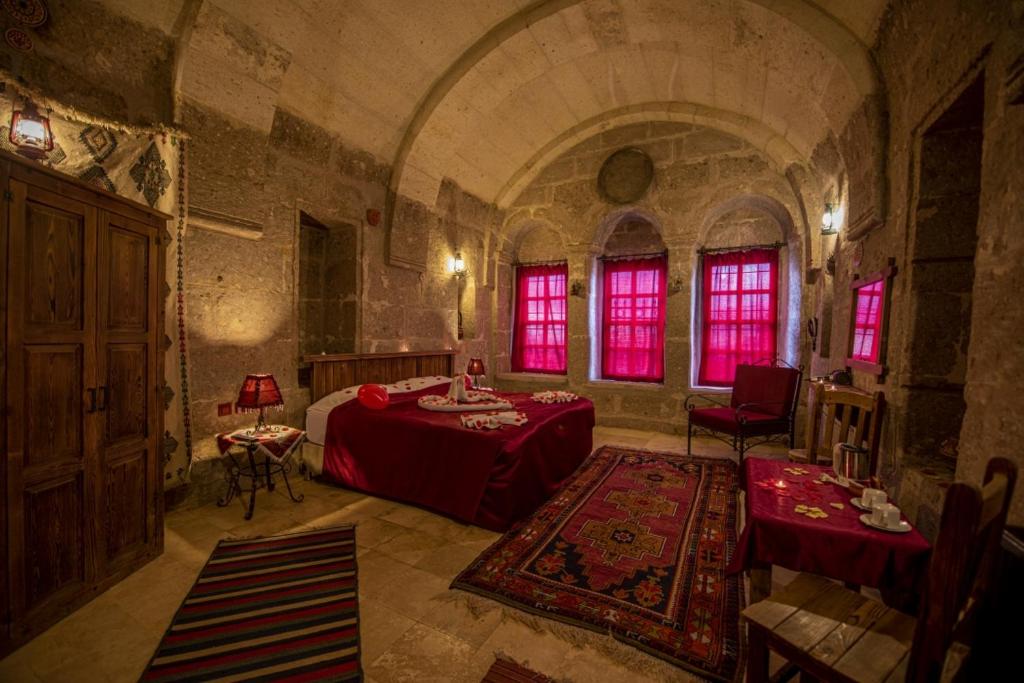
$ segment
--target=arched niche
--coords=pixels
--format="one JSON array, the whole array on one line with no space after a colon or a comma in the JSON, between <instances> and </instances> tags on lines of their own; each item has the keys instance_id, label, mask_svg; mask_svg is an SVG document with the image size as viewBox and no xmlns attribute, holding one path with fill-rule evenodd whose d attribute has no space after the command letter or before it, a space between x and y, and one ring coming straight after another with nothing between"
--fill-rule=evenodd
<instances>
[{"instance_id":1,"label":"arched niche","mask_svg":"<svg viewBox=\"0 0 1024 683\"><path fill-rule=\"evenodd\" d=\"M722 202L710 210L702 223L693 256L693 275L691 304L693 313L693 324L691 328L691 382L696 386L699 364L700 336L699 313L702 291L700 260L702 249L726 250L775 245L779 246L779 306L778 351L783 360L795 366L801 363L800 339L802 315L802 239L792 216L783 204L774 198L761 195L741 195Z\"/></svg>"}]
</instances>

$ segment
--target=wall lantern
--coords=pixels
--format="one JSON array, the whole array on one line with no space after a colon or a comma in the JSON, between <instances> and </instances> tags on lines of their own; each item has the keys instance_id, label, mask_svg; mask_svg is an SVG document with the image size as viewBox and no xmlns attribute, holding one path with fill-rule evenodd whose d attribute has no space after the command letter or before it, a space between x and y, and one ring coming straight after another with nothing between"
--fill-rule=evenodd
<instances>
[{"instance_id":1,"label":"wall lantern","mask_svg":"<svg viewBox=\"0 0 1024 683\"><path fill-rule=\"evenodd\" d=\"M457 277L460 278L464 276L466 272L466 264L460 252L456 252L454 256L448 258L447 265L447 271L453 274Z\"/></svg>"},{"instance_id":2,"label":"wall lantern","mask_svg":"<svg viewBox=\"0 0 1024 683\"><path fill-rule=\"evenodd\" d=\"M837 234L842 220L842 210L838 205L831 203L826 203L824 211L822 215L821 228L821 234L826 235L830 235Z\"/></svg>"},{"instance_id":3,"label":"wall lantern","mask_svg":"<svg viewBox=\"0 0 1024 683\"><path fill-rule=\"evenodd\" d=\"M54 142L51 130L49 118L41 114L31 100L26 100L22 108L14 111L12 115L9 137L10 142L16 146L19 154L34 159L44 159L54 146Z\"/></svg>"}]
</instances>

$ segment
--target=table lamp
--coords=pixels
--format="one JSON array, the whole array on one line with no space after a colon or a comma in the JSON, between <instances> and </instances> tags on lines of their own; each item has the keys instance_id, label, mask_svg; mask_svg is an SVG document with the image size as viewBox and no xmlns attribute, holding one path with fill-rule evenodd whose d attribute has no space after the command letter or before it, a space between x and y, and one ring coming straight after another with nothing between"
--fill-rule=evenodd
<instances>
[{"instance_id":1,"label":"table lamp","mask_svg":"<svg viewBox=\"0 0 1024 683\"><path fill-rule=\"evenodd\" d=\"M272 374L248 374L243 382L236 405L236 409L246 412L258 412L259 416L254 431L259 432L268 432L268 426L265 420L264 410L268 407L282 407L284 402L279 388Z\"/></svg>"},{"instance_id":2,"label":"table lamp","mask_svg":"<svg viewBox=\"0 0 1024 683\"><path fill-rule=\"evenodd\" d=\"M487 374L486 373L482 359L478 358L471 358L468 365L466 373L474 377L474 388L479 388L479 376Z\"/></svg>"}]
</instances>

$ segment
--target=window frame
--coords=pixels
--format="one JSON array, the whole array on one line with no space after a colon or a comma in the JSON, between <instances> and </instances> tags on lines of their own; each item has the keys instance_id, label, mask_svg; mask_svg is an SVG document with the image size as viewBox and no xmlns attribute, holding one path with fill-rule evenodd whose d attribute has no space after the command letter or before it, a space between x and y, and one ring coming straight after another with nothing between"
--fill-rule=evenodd
<instances>
[{"instance_id":1,"label":"window frame","mask_svg":"<svg viewBox=\"0 0 1024 683\"><path fill-rule=\"evenodd\" d=\"M665 380L665 356L666 352L665 333L667 322L668 252L656 255L650 255L601 258L600 289L601 295L600 308L600 338L598 376L599 381L616 382L630 382L651 385L663 385ZM616 264L638 264L647 261L657 263L658 292L654 295L657 299L656 308L660 316L656 323L658 327L656 340L660 340L661 353L658 363L659 373L657 377L648 376L608 374L606 364L609 354L609 335L612 324L610 317L610 303L608 293L609 287L608 283L609 265ZM634 300L639 296L635 292L630 295Z\"/></svg>"},{"instance_id":2,"label":"window frame","mask_svg":"<svg viewBox=\"0 0 1024 683\"><path fill-rule=\"evenodd\" d=\"M755 245L724 249L699 250L699 267L697 277L698 286L694 303L696 310L694 317L694 326L695 334L691 335L691 340L697 353L692 356L696 361L692 377L695 387L716 390L731 391L735 382L727 383L710 380L704 377L704 365L707 359L707 350L705 346L705 337L710 331L710 311L705 309L705 291L711 278L708 268L706 257L721 254L740 254L748 252L772 252L774 256L773 261L769 263L771 276L774 281L769 286L769 293L775 294L772 309L773 315L770 323L772 327L772 360L780 355L780 328L783 321L782 310L782 249L785 245L779 243L768 245ZM742 269L743 264L739 264L740 268L737 274L737 289L723 291L731 291L741 298L744 291L741 287L743 274ZM733 323L738 327L743 324L742 318ZM737 310L742 310L742 301L739 301ZM764 358L757 358L750 362L756 362Z\"/></svg>"},{"instance_id":3,"label":"window frame","mask_svg":"<svg viewBox=\"0 0 1024 683\"><path fill-rule=\"evenodd\" d=\"M887 370L885 362L888 344L889 312L891 308L892 280L897 271L896 265L891 263L884 268L867 276L861 277L855 274L850 285L851 299L850 320L848 334L846 363L848 367L876 376L882 381ZM853 352L857 327L856 319L859 290L880 282L882 283L882 291L880 295L881 309L878 327L878 345L877 356L874 360L855 357Z\"/></svg>"},{"instance_id":4,"label":"window frame","mask_svg":"<svg viewBox=\"0 0 1024 683\"><path fill-rule=\"evenodd\" d=\"M513 294L512 329L510 355L510 370L514 373L533 373L566 376L568 371L568 346L569 288L568 265L567 261L539 263L523 263L515 264L513 271L514 290ZM520 269L525 268L559 268L564 279L562 296L564 303L565 318L563 322L562 347L564 363L564 368L560 370L554 370L528 367L519 364L520 353L516 345L522 342L522 330L526 325L526 321L520 321L521 302ZM530 297L537 299L550 299L554 297ZM540 324L547 325L558 324L546 321ZM551 348L548 344L537 348Z\"/></svg>"}]
</instances>

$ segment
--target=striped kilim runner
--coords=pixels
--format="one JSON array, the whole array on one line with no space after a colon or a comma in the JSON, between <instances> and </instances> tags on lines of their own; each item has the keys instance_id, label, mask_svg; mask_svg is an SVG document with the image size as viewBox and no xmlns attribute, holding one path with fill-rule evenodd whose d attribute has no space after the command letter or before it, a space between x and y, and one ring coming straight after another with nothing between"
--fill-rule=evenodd
<instances>
[{"instance_id":1,"label":"striped kilim runner","mask_svg":"<svg viewBox=\"0 0 1024 683\"><path fill-rule=\"evenodd\" d=\"M169 627L141 681L362 681L359 654L355 529L349 526L257 539L220 541Z\"/></svg>"}]
</instances>

